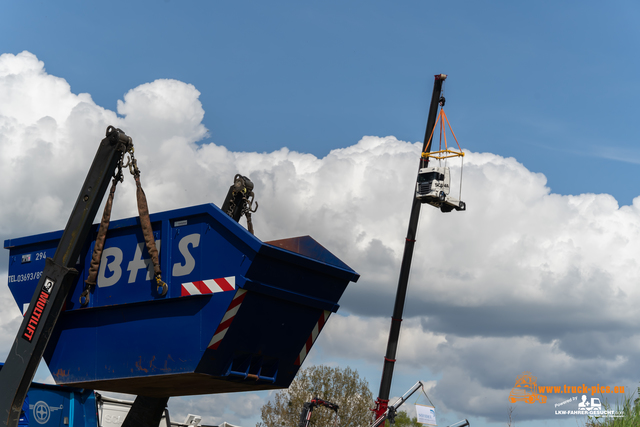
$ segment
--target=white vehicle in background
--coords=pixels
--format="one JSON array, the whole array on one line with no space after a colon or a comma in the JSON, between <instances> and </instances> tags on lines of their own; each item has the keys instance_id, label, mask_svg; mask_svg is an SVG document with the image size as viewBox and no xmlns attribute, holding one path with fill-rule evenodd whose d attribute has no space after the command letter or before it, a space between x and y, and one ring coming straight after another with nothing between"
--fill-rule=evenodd
<instances>
[{"instance_id":1,"label":"white vehicle in background","mask_svg":"<svg viewBox=\"0 0 640 427\"><path fill-rule=\"evenodd\" d=\"M462 211L466 210L466 206L464 202L455 198L450 195L450 171L449 167L434 166L432 167L426 167L419 170L416 186L416 198L425 203L440 208L442 212L449 212L453 210Z\"/></svg>"},{"instance_id":2,"label":"white vehicle in background","mask_svg":"<svg viewBox=\"0 0 640 427\"><path fill-rule=\"evenodd\" d=\"M114 427L121 426L133 404L133 401L123 400L101 395L96 392L96 397L98 421L98 427ZM159 427L190 427L201 426L201 417L195 415L189 414L185 421L181 423L171 421L168 409L165 409Z\"/></svg>"}]
</instances>

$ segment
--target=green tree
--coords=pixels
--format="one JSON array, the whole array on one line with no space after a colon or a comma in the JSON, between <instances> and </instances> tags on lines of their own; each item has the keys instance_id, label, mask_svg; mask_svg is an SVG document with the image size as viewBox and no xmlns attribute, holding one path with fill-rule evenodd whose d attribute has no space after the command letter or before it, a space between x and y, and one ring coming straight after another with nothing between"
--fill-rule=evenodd
<instances>
[{"instance_id":1,"label":"green tree","mask_svg":"<svg viewBox=\"0 0 640 427\"><path fill-rule=\"evenodd\" d=\"M297 427L299 422L304 403L316 397L339 405L339 427L365 427L369 425L372 419L370 408L374 405L373 397L366 380L360 377L357 371L348 367L344 369L324 366L312 366L299 372L288 389L278 392L273 400L264 405L261 410L261 421L257 427ZM333 411L327 408L319 406L314 409L311 417L310 426L317 427L331 427L335 425L335 415Z\"/></svg>"},{"instance_id":2,"label":"green tree","mask_svg":"<svg viewBox=\"0 0 640 427\"><path fill-rule=\"evenodd\" d=\"M385 420L385 427L423 427L423 425L417 422L417 417L410 418L405 411L399 411L396 415L395 420L395 424L390 424L389 420Z\"/></svg>"}]
</instances>

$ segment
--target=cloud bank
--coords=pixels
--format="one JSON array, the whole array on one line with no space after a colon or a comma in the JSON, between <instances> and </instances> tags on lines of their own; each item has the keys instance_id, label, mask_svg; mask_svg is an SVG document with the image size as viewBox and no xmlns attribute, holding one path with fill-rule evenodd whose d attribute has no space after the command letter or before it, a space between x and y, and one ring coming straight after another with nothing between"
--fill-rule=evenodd
<instances>
[{"instance_id":1,"label":"cloud bank","mask_svg":"<svg viewBox=\"0 0 640 427\"><path fill-rule=\"evenodd\" d=\"M515 159L492 154L467 152L462 173L462 196L468 211L444 214L428 205L423 205L398 358L404 368L438 375L429 395L440 408L467 417L483 417L488 421L503 422L514 377L526 370L536 374L543 385L624 385L634 390L640 365L640 298L637 287L640 271L635 255L640 253L640 199L622 208L610 194L557 195L550 192L543 175L530 171ZM354 369L363 361L379 361L384 352L421 144L400 141L393 137L366 136L349 147L333 150L323 158L283 149L268 153L230 151L222 141L207 142L207 130L202 124L204 113L196 87L174 80L159 80L139 86L126 93L114 113L95 104L89 94L74 94L64 79L47 74L43 63L30 53L0 55L0 165L5 177L0 183L0 238L5 239L63 228L80 186L107 125L119 127L133 137L144 186L152 212L210 202L220 204L236 172L251 177L260 207L253 217L257 236L264 240L310 234L362 275L359 282L350 286L342 300L341 315L333 315L318 344L326 355L347 359ZM264 398L250 395L245 405L234 409L234 398L218 396L181 401L182 407L202 413L209 424L224 421L241 424L256 416ZM6 354L21 318L5 286L0 292L0 353ZM114 205L114 218L136 215L132 181L121 186ZM552 404L537 406L517 403L521 419L554 418ZM230 411L207 413L222 399ZM7 252L0 268L0 276L6 284ZM460 163L451 162L452 176L460 177ZM372 389L379 378L369 378Z\"/></svg>"}]
</instances>

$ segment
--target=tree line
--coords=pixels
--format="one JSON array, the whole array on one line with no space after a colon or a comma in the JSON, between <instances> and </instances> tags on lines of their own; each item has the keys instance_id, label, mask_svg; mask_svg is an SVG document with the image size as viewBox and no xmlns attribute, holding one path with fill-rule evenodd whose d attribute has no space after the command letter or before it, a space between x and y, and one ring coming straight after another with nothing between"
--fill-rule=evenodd
<instances>
[{"instance_id":1,"label":"tree line","mask_svg":"<svg viewBox=\"0 0 640 427\"><path fill-rule=\"evenodd\" d=\"M256 427L298 427L305 402L309 402L316 397L339 405L338 416L330 409L323 407L318 407L313 410L310 422L310 427L367 427L373 422L373 413L371 409L376 405L367 381L359 376L358 372L348 367L344 368L324 366L312 366L299 371L289 388L278 392L273 399L266 403L261 409L261 421ZM395 427L421 427L415 417L411 418L402 410L395 418ZM388 420L385 427L389 427Z\"/></svg>"}]
</instances>

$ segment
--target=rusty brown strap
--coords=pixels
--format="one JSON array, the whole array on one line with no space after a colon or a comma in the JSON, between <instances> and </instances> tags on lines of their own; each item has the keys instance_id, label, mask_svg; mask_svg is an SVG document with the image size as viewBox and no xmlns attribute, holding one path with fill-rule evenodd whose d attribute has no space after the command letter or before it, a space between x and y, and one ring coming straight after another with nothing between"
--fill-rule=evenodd
<instances>
[{"instance_id":1,"label":"rusty brown strap","mask_svg":"<svg viewBox=\"0 0 640 427\"><path fill-rule=\"evenodd\" d=\"M109 226L115 190L118 180L119 179L113 178L110 190L105 206L101 222L98 231L90 265L88 277L85 282L90 287L95 286L100 262L106 238L106 234Z\"/></svg>"},{"instance_id":2,"label":"rusty brown strap","mask_svg":"<svg viewBox=\"0 0 640 427\"><path fill-rule=\"evenodd\" d=\"M85 282L87 284L81 296L80 301L83 306L89 303L90 294L97 283L97 276L103 252L107 232L109 225L116 186L118 181L122 181L122 167L128 167L136 182L136 197L142 232L144 237L146 246L154 268L154 275L157 285L157 289L160 296L166 295L168 288L167 284L162 281L159 260L159 254L155 244L149 213L148 203L140 181L140 173L133 152L133 145L126 150L130 157L128 164L123 166L123 159L121 159L118 167L118 171L114 176L112 184L98 232L87 279Z\"/></svg>"},{"instance_id":3,"label":"rusty brown strap","mask_svg":"<svg viewBox=\"0 0 640 427\"><path fill-rule=\"evenodd\" d=\"M156 247L149 215L149 210L146 197L140 181L139 174L135 174L134 177L136 184L136 196L141 226L147 249L152 261L154 269L154 275L157 279L161 277L161 271L159 261L158 251Z\"/></svg>"},{"instance_id":4,"label":"rusty brown strap","mask_svg":"<svg viewBox=\"0 0 640 427\"><path fill-rule=\"evenodd\" d=\"M253 235L254 233L253 225L252 223L251 212L249 211L248 210L245 214L247 222L247 228L249 232Z\"/></svg>"}]
</instances>

